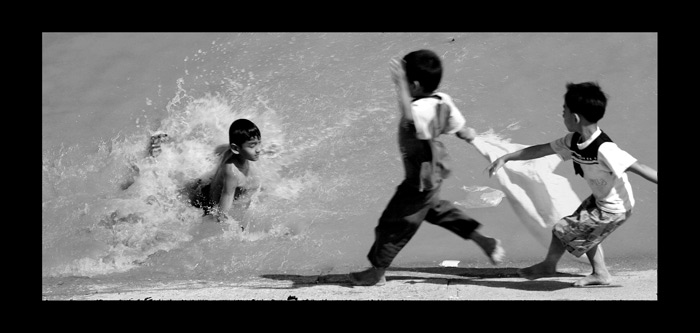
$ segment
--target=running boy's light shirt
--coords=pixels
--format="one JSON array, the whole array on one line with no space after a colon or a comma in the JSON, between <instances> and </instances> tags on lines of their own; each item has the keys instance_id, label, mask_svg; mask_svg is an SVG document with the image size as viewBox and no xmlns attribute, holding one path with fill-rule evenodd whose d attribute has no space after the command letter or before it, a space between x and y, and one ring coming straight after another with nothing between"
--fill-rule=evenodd
<instances>
[{"instance_id":1,"label":"running boy's light shirt","mask_svg":"<svg viewBox=\"0 0 700 333\"><path fill-rule=\"evenodd\" d=\"M422 98L412 102L412 113L416 130L417 138L423 140L428 140L432 138L430 130L430 122L436 117L436 106L441 101L436 98ZM450 96L444 93L438 93L435 94L438 95L442 98L442 102L446 103L450 108L450 115L445 133L453 134L462 129L466 122L465 118L454 104Z\"/></svg>"},{"instance_id":2,"label":"running boy's light shirt","mask_svg":"<svg viewBox=\"0 0 700 333\"><path fill-rule=\"evenodd\" d=\"M631 210L635 203L631 186L625 170L638 160L611 142L603 142L598 149L598 163L590 164L580 164L584 174L584 178L590 187L599 209L612 213L624 213ZM569 149L573 134L572 132L561 138L551 142L550 144L554 151L565 161L571 159L571 150ZM584 149L603 132L599 129L586 141L577 145L579 149Z\"/></svg>"},{"instance_id":3,"label":"running boy's light shirt","mask_svg":"<svg viewBox=\"0 0 700 333\"><path fill-rule=\"evenodd\" d=\"M405 171L405 177L404 182L410 186L420 190L421 178L421 167L422 163L431 161L432 155L427 140L432 138L429 124L436 116L436 105L441 101L436 98L422 98L411 103L411 110L414 120L409 122L407 118L402 116L398 128L398 143ZM449 117L446 126L446 133L454 133L461 129L465 123L464 118L451 100L447 94L438 93L444 103L451 108Z\"/></svg>"}]
</instances>

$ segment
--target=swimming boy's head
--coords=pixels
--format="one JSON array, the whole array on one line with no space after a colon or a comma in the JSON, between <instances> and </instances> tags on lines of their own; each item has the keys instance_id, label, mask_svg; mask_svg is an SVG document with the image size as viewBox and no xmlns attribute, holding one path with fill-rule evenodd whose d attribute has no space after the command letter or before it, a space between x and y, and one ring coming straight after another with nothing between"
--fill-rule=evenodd
<instances>
[{"instance_id":1,"label":"swimming boy's head","mask_svg":"<svg viewBox=\"0 0 700 333\"><path fill-rule=\"evenodd\" d=\"M439 57L434 51L423 49L408 53L403 59L404 63L404 68L411 93L414 98L419 93L430 94L436 90L441 80L443 68Z\"/></svg>"},{"instance_id":2,"label":"swimming boy's head","mask_svg":"<svg viewBox=\"0 0 700 333\"><path fill-rule=\"evenodd\" d=\"M590 123L597 123L604 115L607 103L607 97L596 82L587 82L576 84L570 82L566 84L567 91L564 97L565 101L565 107L569 109L571 113L581 116Z\"/></svg>"},{"instance_id":3,"label":"swimming boy's head","mask_svg":"<svg viewBox=\"0 0 700 333\"><path fill-rule=\"evenodd\" d=\"M232 152L239 155L243 158L255 161L258 159L261 149L261 134L259 129L252 121L245 119L238 119L231 124L229 130L229 142Z\"/></svg>"}]
</instances>

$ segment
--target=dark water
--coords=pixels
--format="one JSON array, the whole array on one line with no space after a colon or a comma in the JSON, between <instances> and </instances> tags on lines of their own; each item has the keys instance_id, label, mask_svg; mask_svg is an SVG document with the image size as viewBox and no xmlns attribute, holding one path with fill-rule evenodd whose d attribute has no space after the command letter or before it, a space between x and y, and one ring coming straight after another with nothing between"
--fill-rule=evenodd
<instances>
[{"instance_id":1,"label":"dark water","mask_svg":"<svg viewBox=\"0 0 700 333\"><path fill-rule=\"evenodd\" d=\"M234 277L265 272L341 272L364 266L377 219L403 175L395 138L398 113L388 67L389 59L420 48L431 48L443 57L445 70L440 90L451 95L471 126L479 132L493 131L522 145L548 142L566 134L560 113L566 82L597 81L610 96L607 114L600 125L620 147L651 167L658 167L657 106L657 34L383 34L379 33L175 34L52 34L42 36L42 277L111 276L128 280L134 276L201 277ZM264 146L278 151L258 162L270 187L269 196L237 219L249 227L246 235L201 220L201 211L187 204L181 189L191 180L211 172L215 161L212 148L227 141L227 129L233 119L248 117L262 129ZM638 257L657 260L657 186L631 173L636 205L632 219L604 242L608 258ZM476 245L427 223L394 261L402 266L456 259L467 265L490 265ZM466 212L483 223L482 232L502 239L510 260L534 261L542 259L546 249L527 232L505 200L495 207L468 208ZM443 198L462 202L474 187L495 186L483 171L487 164L474 148L452 137L445 141L458 166L443 190ZM173 139L156 159L145 158L149 135L166 131ZM568 178L581 199L591 192L582 181L574 177L570 164L565 163L555 171Z\"/></svg>"}]
</instances>

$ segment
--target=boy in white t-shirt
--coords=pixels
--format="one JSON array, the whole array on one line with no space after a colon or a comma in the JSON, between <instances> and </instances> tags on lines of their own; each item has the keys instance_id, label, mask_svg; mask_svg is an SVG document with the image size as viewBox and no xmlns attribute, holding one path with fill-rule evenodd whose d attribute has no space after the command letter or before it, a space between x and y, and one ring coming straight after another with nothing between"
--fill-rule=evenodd
<instances>
[{"instance_id":1,"label":"boy in white t-shirt","mask_svg":"<svg viewBox=\"0 0 700 333\"><path fill-rule=\"evenodd\" d=\"M433 140L442 134L453 134L469 143L475 138L475 131L471 128L464 126L466 121L449 96L443 93L435 93L441 79L442 67L439 57L431 50L419 50L407 54L403 59L403 64L394 58L391 63L392 78L396 86L401 118L399 122L398 140L405 171L405 178L383 212L375 229L375 240L367 256L373 267L363 271L349 274L351 281L358 285L380 285L386 283L385 270L417 231L420 225L424 221L440 226L455 233L465 239L471 239L484 251L493 264L498 264L502 259L504 252L497 239L482 235L477 230L481 224L468 216L449 201L439 199L439 190L442 180L448 176L449 170L445 161L446 151L441 142Z\"/></svg>"},{"instance_id":2,"label":"boy in white t-shirt","mask_svg":"<svg viewBox=\"0 0 700 333\"><path fill-rule=\"evenodd\" d=\"M605 265L601 242L630 216L634 205L634 199L632 189L627 177L626 171L631 171L657 184L657 171L640 163L632 156L618 147L598 126L597 122L603 117L607 102L607 97L596 83L586 82L577 84L568 83L563 108L564 124L570 133L559 139L548 143L532 146L503 156L497 159L487 168L491 176L508 161L534 159L557 153L563 160L574 160L574 172L586 180L592 191L592 195L585 199L573 214L563 218L555 224L552 231L553 236L546 258L538 264L518 270L519 275L531 280L543 277L555 275L557 263L566 250L577 257L586 252L593 269L592 274L574 283L575 286L598 285L609 285L612 279Z\"/></svg>"}]
</instances>

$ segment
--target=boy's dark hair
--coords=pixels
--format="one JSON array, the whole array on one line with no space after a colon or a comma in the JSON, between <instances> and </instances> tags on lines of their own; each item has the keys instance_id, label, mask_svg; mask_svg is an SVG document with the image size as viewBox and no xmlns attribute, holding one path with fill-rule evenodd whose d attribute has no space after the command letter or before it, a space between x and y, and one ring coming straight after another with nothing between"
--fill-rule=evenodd
<instances>
[{"instance_id":1,"label":"boy's dark hair","mask_svg":"<svg viewBox=\"0 0 700 333\"><path fill-rule=\"evenodd\" d=\"M261 139L261 134L259 129L254 123L247 119L237 119L230 125L229 132L229 142L235 144L240 147L245 142L255 138Z\"/></svg>"},{"instance_id":2,"label":"boy's dark hair","mask_svg":"<svg viewBox=\"0 0 700 333\"><path fill-rule=\"evenodd\" d=\"M570 82L566 84L567 91L564 97L565 99L565 103L572 113L576 113L582 116L588 121L594 123L598 122L604 115L607 103L607 95L604 93L596 82L587 82L576 84Z\"/></svg>"},{"instance_id":3,"label":"boy's dark hair","mask_svg":"<svg viewBox=\"0 0 700 333\"><path fill-rule=\"evenodd\" d=\"M407 79L409 82L418 81L427 94L436 90L441 80L443 68L439 56L431 50L423 49L411 52L404 56L404 67Z\"/></svg>"}]
</instances>

